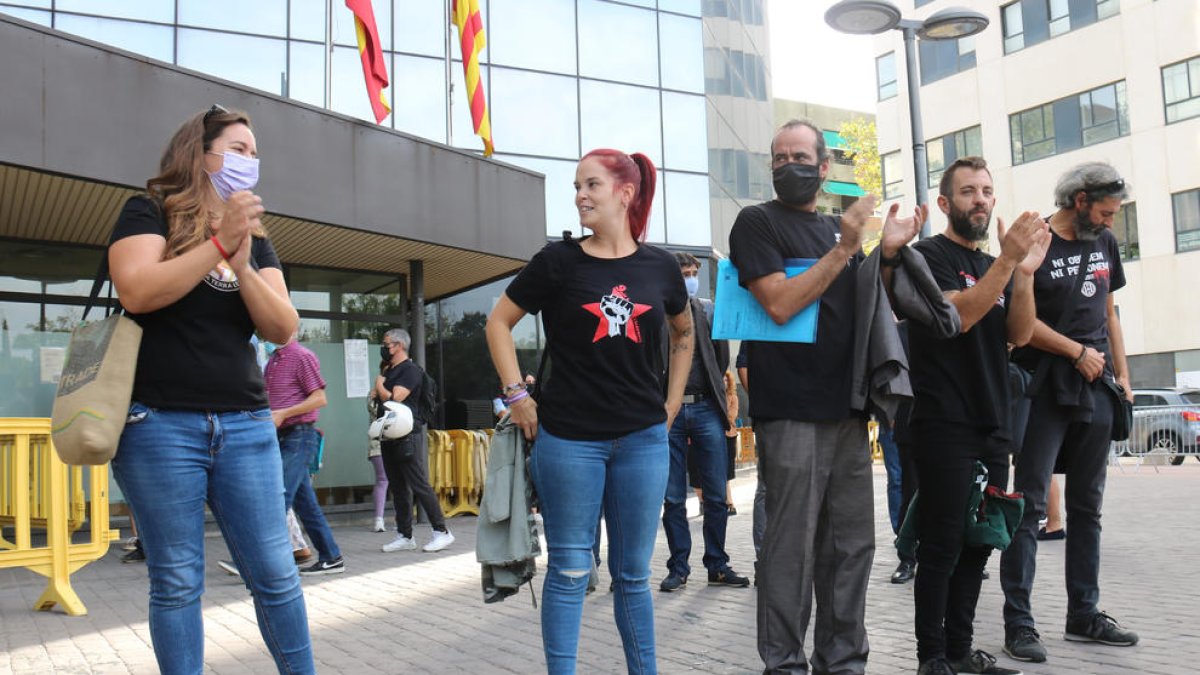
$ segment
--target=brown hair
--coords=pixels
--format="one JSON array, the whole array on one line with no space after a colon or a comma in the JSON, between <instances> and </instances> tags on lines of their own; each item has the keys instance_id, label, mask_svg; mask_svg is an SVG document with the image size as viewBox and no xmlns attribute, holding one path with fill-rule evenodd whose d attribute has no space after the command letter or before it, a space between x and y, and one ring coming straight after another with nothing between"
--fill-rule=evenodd
<instances>
[{"instance_id":1,"label":"brown hair","mask_svg":"<svg viewBox=\"0 0 1200 675\"><path fill-rule=\"evenodd\" d=\"M945 168L939 186L939 194L947 198L951 198L952 183L954 173L960 168L968 168L976 170L986 170L990 174L986 161L982 157L974 156L967 156L956 159L952 164Z\"/></svg>"},{"instance_id":2,"label":"brown hair","mask_svg":"<svg viewBox=\"0 0 1200 675\"><path fill-rule=\"evenodd\" d=\"M163 257L164 261L179 256L212 236L210 225L213 214L205 209L204 192L212 189L204 164L204 155L211 149L213 141L230 125L239 123L250 127L250 118L245 112L229 111L215 106L210 111L195 114L175 132L161 158L159 174L146 182L146 190L161 208L168 226L167 244ZM266 237L265 231L260 226L252 234L257 237Z\"/></svg>"}]
</instances>

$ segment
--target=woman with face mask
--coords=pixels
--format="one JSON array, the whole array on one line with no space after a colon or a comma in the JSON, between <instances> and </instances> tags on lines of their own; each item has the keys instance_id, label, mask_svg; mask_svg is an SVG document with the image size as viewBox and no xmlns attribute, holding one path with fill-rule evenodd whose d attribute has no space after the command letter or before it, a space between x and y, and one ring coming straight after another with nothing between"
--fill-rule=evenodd
<instances>
[{"instance_id":1,"label":"woman with face mask","mask_svg":"<svg viewBox=\"0 0 1200 675\"><path fill-rule=\"evenodd\" d=\"M215 106L188 119L172 137L161 159L159 174L148 181L146 193L130 198L119 215L108 249L109 268L124 311L144 329L129 415L112 467L114 475L137 522L150 578L149 625L161 673L201 673L204 665L201 599L204 583L204 522L207 503L252 594L262 635L281 673L314 673L305 606L286 525L280 452L261 373L249 337L257 330L262 339L284 344L298 327L298 315L291 304L278 258L259 221L265 209L252 191L259 177L256 141L247 116Z\"/></svg>"},{"instance_id":2,"label":"woman with face mask","mask_svg":"<svg viewBox=\"0 0 1200 675\"><path fill-rule=\"evenodd\" d=\"M539 498L548 550L548 567L543 591L542 634L548 672L557 675L575 674L582 607L594 558L592 548L602 507L607 527L614 610L629 673L647 675L656 672L652 597L647 580L668 473L668 429L680 408L692 354L692 318L680 269L672 254L642 243L655 187L656 169L646 156L602 149L589 152L577 165L575 199L581 225L592 232L587 237L554 242L542 249L507 288L488 319L486 335L512 421L534 442L529 467ZM535 403L521 377L511 330L527 313L542 313L551 368ZM669 328L670 378L664 392L660 348Z\"/></svg>"}]
</instances>

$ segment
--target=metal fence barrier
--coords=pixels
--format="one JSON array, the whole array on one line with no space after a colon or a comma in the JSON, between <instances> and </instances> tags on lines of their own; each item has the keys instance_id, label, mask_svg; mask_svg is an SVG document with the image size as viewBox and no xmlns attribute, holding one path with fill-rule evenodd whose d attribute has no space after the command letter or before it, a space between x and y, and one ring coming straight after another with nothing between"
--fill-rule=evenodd
<instances>
[{"instance_id":1,"label":"metal fence barrier","mask_svg":"<svg viewBox=\"0 0 1200 675\"><path fill-rule=\"evenodd\" d=\"M119 537L119 532L109 529L108 466L68 467L60 461L52 445L49 418L0 418L0 568L23 567L48 578L47 588L33 605L36 610L48 610L58 604L71 616L85 615L87 611L71 586L69 574L106 554L110 542ZM72 534L80 528L86 518L90 523L90 536L86 542L72 543ZM34 532L45 532L44 542L34 536Z\"/></svg>"},{"instance_id":2,"label":"metal fence barrier","mask_svg":"<svg viewBox=\"0 0 1200 675\"><path fill-rule=\"evenodd\" d=\"M1113 457L1131 456L1137 458L1139 466L1143 463L1160 463L1181 464L1188 456L1200 459L1200 405L1140 407L1134 409L1133 424L1129 440L1112 443Z\"/></svg>"}]
</instances>

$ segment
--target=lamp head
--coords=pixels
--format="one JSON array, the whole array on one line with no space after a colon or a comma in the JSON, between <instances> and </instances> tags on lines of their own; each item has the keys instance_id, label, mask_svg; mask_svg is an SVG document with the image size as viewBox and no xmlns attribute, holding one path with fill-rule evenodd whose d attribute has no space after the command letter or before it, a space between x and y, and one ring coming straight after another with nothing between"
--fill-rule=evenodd
<instances>
[{"instance_id":1,"label":"lamp head","mask_svg":"<svg viewBox=\"0 0 1200 675\"><path fill-rule=\"evenodd\" d=\"M827 10L824 16L825 22L831 27L840 32L852 34L878 34L894 28L901 22L901 11L893 4L885 0L842 0Z\"/></svg>"},{"instance_id":2,"label":"lamp head","mask_svg":"<svg viewBox=\"0 0 1200 675\"><path fill-rule=\"evenodd\" d=\"M959 7L949 7L936 12L923 21L917 33L921 39L936 40L943 40L956 39L977 34L986 29L989 24L989 20L984 14L970 9Z\"/></svg>"}]
</instances>

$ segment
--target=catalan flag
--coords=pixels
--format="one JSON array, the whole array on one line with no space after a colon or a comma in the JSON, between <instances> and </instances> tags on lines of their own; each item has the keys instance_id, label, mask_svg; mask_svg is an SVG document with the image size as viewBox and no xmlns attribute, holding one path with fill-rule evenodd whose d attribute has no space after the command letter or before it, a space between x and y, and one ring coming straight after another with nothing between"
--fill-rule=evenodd
<instances>
[{"instance_id":1,"label":"catalan flag","mask_svg":"<svg viewBox=\"0 0 1200 675\"><path fill-rule=\"evenodd\" d=\"M452 0L452 21L458 30L462 49L464 73L473 124L475 133L484 141L484 157L493 155L493 147L489 116L483 87L480 79L479 54L487 45L481 16L479 10L478 0Z\"/></svg>"},{"instance_id":2,"label":"catalan flag","mask_svg":"<svg viewBox=\"0 0 1200 675\"><path fill-rule=\"evenodd\" d=\"M370 0L346 0L345 5L354 13L357 40L363 67L365 81L370 101L377 123L382 122L392 110L382 90L389 86L389 81L372 5Z\"/></svg>"}]
</instances>

